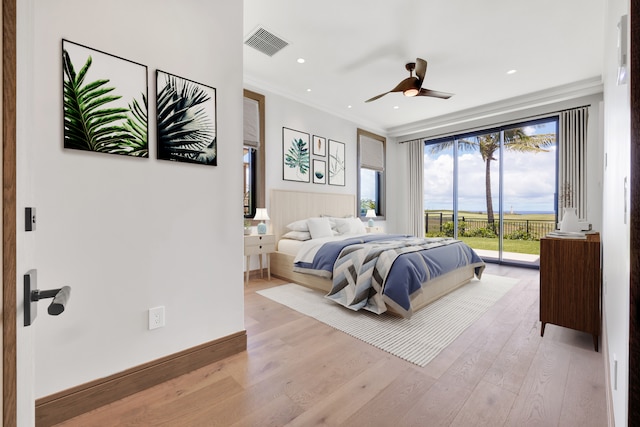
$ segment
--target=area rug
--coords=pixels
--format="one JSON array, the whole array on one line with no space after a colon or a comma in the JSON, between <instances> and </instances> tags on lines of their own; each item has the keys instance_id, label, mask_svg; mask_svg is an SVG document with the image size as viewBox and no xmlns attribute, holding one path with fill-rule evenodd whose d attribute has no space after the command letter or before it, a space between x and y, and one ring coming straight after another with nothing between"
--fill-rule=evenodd
<instances>
[{"instance_id":1,"label":"area rug","mask_svg":"<svg viewBox=\"0 0 640 427\"><path fill-rule=\"evenodd\" d=\"M484 274L481 280L474 279L465 285L419 310L409 319L404 319L388 314L377 315L363 310L355 312L339 305L325 298L323 293L292 283L258 291L257 293L335 328L363 341L421 367L425 366L453 341L468 327L491 307L517 283L516 279Z\"/></svg>"}]
</instances>

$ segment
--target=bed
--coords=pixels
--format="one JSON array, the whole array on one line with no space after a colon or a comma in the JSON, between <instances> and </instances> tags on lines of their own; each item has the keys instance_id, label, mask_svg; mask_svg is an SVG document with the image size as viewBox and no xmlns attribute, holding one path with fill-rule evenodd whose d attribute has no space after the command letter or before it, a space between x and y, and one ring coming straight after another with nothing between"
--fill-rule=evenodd
<instances>
[{"instance_id":1,"label":"bed","mask_svg":"<svg viewBox=\"0 0 640 427\"><path fill-rule=\"evenodd\" d=\"M271 255L271 270L272 274L283 279L330 294L335 288L331 274L311 274L294 261L300 261L300 248L313 246L314 242L283 239L284 235L291 231L287 225L311 218L343 218L356 216L356 200L355 195L326 193L311 193L281 190L272 190L270 196L270 206L271 226L277 242L276 252ZM461 247L456 247L456 251L463 255L454 255L472 258L469 262L445 273L421 283L418 290L410 293L408 307L403 304L399 306L382 295L382 310L374 303L374 309L364 307L370 311L386 312L403 317L411 317L412 313L448 293L469 282L474 276L479 277L484 269L484 264L474 251L463 243L455 241L456 246L461 243ZM326 240L331 241L345 239L355 239L359 250L372 250L365 247L365 241L373 240L379 246L390 244L403 248L398 251L403 252L407 246L411 253L398 255L391 269L396 268L395 264L402 264L397 260L418 256L415 247L417 243L440 246L453 246L451 241L445 242L425 241L417 242L415 236L397 235L382 236L363 233L336 237L326 236ZM408 264L412 266L416 265L415 261ZM389 238L390 243L383 243ZM323 239L311 239L320 241ZM406 266L400 268L410 268Z\"/></svg>"}]
</instances>

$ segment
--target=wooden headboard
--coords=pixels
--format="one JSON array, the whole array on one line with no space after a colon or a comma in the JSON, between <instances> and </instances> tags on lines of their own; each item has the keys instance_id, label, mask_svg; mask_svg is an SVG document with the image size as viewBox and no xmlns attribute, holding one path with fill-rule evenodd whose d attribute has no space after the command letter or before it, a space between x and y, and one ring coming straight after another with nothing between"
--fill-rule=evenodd
<instances>
[{"instance_id":1,"label":"wooden headboard","mask_svg":"<svg viewBox=\"0 0 640 427\"><path fill-rule=\"evenodd\" d=\"M294 221L304 219L311 217L328 216L342 217L351 216L357 216L356 212L356 197L352 194L316 193L281 190L271 190L268 213L271 220L272 231L275 235L277 241L287 231L285 226Z\"/></svg>"}]
</instances>

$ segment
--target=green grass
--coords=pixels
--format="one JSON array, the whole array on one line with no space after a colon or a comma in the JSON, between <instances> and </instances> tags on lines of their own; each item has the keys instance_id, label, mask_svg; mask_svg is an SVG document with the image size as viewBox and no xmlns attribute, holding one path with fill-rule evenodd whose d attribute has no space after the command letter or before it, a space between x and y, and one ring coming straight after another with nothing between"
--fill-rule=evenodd
<instances>
[{"instance_id":1,"label":"green grass","mask_svg":"<svg viewBox=\"0 0 640 427\"><path fill-rule=\"evenodd\" d=\"M539 241L503 239L503 251L508 252L539 255ZM476 237L457 237L475 249L498 251L498 238ZM555 221L555 214L514 214L504 213L504 219L510 221ZM486 221L487 217L486 213L482 212L459 211L458 215L461 220L463 216L468 223L474 224L474 221ZM435 211L424 211L432 217L440 213L449 217L452 215L452 211L439 210ZM534 227L532 232L535 237L541 230ZM505 235L508 235L514 228L505 228ZM494 219L498 220L497 213Z\"/></svg>"},{"instance_id":2,"label":"green grass","mask_svg":"<svg viewBox=\"0 0 640 427\"><path fill-rule=\"evenodd\" d=\"M505 239L503 241L503 251L508 252L539 255L540 251L540 241L515 240ZM493 250L498 251L498 238L467 237L459 237L459 240L463 241L471 247L475 249Z\"/></svg>"}]
</instances>

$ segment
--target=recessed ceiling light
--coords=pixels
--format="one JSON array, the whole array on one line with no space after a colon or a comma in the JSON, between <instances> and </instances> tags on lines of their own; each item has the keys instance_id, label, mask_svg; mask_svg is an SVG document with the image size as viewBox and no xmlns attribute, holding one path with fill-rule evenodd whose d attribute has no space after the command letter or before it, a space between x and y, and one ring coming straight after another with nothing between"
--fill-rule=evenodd
<instances>
[{"instance_id":1,"label":"recessed ceiling light","mask_svg":"<svg viewBox=\"0 0 640 427\"><path fill-rule=\"evenodd\" d=\"M514 69L512 69L506 72L508 73L506 74L510 75L514 74L518 71Z\"/></svg>"},{"instance_id":2,"label":"recessed ceiling light","mask_svg":"<svg viewBox=\"0 0 640 427\"><path fill-rule=\"evenodd\" d=\"M399 106L395 106L392 108L396 109L399 109Z\"/></svg>"},{"instance_id":3,"label":"recessed ceiling light","mask_svg":"<svg viewBox=\"0 0 640 427\"><path fill-rule=\"evenodd\" d=\"M297 62L301 64L304 63L305 63L305 59L303 58L299 58L298 57Z\"/></svg>"},{"instance_id":4,"label":"recessed ceiling light","mask_svg":"<svg viewBox=\"0 0 640 427\"><path fill-rule=\"evenodd\" d=\"M350 109L352 108L352 105L348 105L347 108Z\"/></svg>"},{"instance_id":5,"label":"recessed ceiling light","mask_svg":"<svg viewBox=\"0 0 640 427\"><path fill-rule=\"evenodd\" d=\"M311 92L311 89L309 88L305 91L310 92Z\"/></svg>"}]
</instances>

